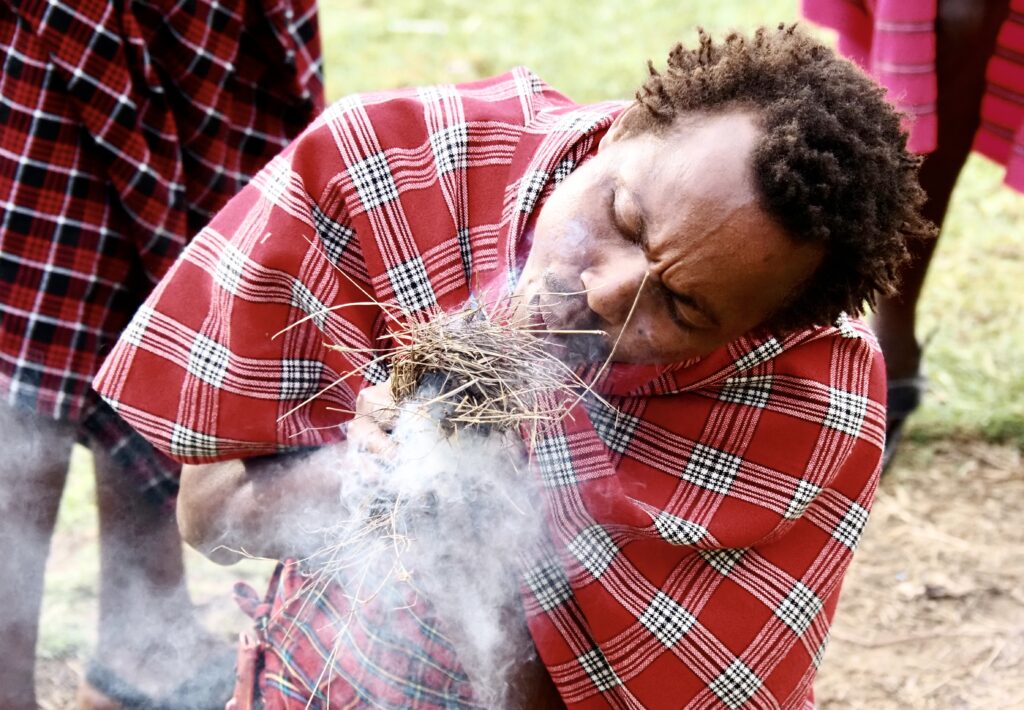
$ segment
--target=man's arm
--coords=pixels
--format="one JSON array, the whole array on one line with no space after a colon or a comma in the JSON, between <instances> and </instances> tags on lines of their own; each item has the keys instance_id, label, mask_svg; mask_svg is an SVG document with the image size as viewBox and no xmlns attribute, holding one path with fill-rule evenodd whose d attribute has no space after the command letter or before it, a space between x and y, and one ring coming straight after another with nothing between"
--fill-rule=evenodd
<instances>
[{"instance_id":1,"label":"man's arm","mask_svg":"<svg viewBox=\"0 0 1024 710\"><path fill-rule=\"evenodd\" d=\"M322 530L337 521L341 506L341 463L347 443L343 442L321 452L262 457L198 465L187 465L183 468L177 507L178 522L183 539L214 562L228 566L247 556L281 559L305 557L317 550L323 543Z\"/></svg>"},{"instance_id":2,"label":"man's arm","mask_svg":"<svg viewBox=\"0 0 1024 710\"><path fill-rule=\"evenodd\" d=\"M342 483L346 464L350 465L354 459L346 455L348 446L356 446L368 455L359 459L363 465L373 466L379 458L390 456L392 443L388 435L395 410L388 382L361 390L356 400L356 416L348 425L347 440L318 450L197 465L187 465L183 467L177 509L178 522L183 539L214 562L230 565L247 555L277 559L306 557L322 547L324 529L337 522L343 509Z\"/></svg>"}]
</instances>

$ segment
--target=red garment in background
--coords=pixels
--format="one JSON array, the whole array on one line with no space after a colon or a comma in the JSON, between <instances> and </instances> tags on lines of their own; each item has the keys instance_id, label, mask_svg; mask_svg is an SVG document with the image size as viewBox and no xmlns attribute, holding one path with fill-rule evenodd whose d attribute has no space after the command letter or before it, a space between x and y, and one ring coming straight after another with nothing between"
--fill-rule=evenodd
<instances>
[{"instance_id":1,"label":"red garment in background","mask_svg":"<svg viewBox=\"0 0 1024 710\"><path fill-rule=\"evenodd\" d=\"M802 707L809 698L839 590L873 498L884 432L884 373L878 346L862 325L845 320L780 339L743 337L694 363L651 366L613 365L594 387L613 408L586 398L561 425L531 443L545 497L548 546L522 574L523 602L533 639L565 702L572 708L713 706ZM339 428L362 386L388 377L380 366L340 383L291 415L282 416L373 356L360 350L387 345L388 320L376 305L325 311L333 305L367 301L366 293L417 318L462 305L480 285L515 282L517 249L549 191L590 155L622 103L579 107L524 69L481 82L358 95L338 101L231 201L197 237L134 318L96 379L97 391L160 449L183 461L202 462L259 455L341 440ZM345 590L335 584L313 597L297 594L304 580L291 565L271 591L265 635L266 665L258 680L269 709L356 705L371 697L375 706L401 708L474 707L463 673L423 598L405 605L369 602L350 616ZM324 348L325 341L352 347L346 354Z\"/></svg>"},{"instance_id":2,"label":"red garment in background","mask_svg":"<svg viewBox=\"0 0 1024 710\"><path fill-rule=\"evenodd\" d=\"M838 31L840 51L861 65L889 89L890 99L909 116L909 149L923 154L935 150L937 137L935 51L936 0L803 0L803 12L807 18ZM995 48L988 62L986 91L981 106L981 123L975 137L973 149L1006 167L1005 183L1024 193L1024 0L1010 0L1009 14L999 31Z\"/></svg>"}]
</instances>

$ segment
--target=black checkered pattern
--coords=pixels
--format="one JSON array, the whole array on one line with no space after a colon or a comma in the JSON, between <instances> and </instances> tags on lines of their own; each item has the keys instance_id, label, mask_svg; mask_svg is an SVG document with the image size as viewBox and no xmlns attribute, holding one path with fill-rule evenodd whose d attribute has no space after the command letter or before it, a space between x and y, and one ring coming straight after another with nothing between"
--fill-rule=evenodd
<instances>
[{"instance_id":1,"label":"black checkered pattern","mask_svg":"<svg viewBox=\"0 0 1024 710\"><path fill-rule=\"evenodd\" d=\"M826 633L825 637L815 652L812 657L812 662L815 668L820 668L830 639L830 633Z\"/></svg>"},{"instance_id":2,"label":"black checkered pattern","mask_svg":"<svg viewBox=\"0 0 1024 710\"><path fill-rule=\"evenodd\" d=\"M398 199L398 191L392 174L388 166L386 158L383 153L377 153L352 165L348 170L364 208L368 211L380 205Z\"/></svg>"},{"instance_id":3,"label":"black checkered pattern","mask_svg":"<svg viewBox=\"0 0 1024 710\"><path fill-rule=\"evenodd\" d=\"M742 459L713 447L697 444L689 458L681 476L685 480L709 490L721 494L728 493L734 481L742 463Z\"/></svg>"},{"instance_id":4,"label":"black checkered pattern","mask_svg":"<svg viewBox=\"0 0 1024 710\"><path fill-rule=\"evenodd\" d=\"M707 564L724 576L728 576L736 565L746 554L746 550L733 548L724 548L712 550L699 550L698 552Z\"/></svg>"},{"instance_id":5,"label":"black checkered pattern","mask_svg":"<svg viewBox=\"0 0 1024 710\"><path fill-rule=\"evenodd\" d=\"M601 526L592 526L586 528L573 539L567 546L569 550L577 559L595 578L599 578L607 570L619 551L613 540Z\"/></svg>"},{"instance_id":6,"label":"black checkered pattern","mask_svg":"<svg viewBox=\"0 0 1024 710\"><path fill-rule=\"evenodd\" d=\"M638 418L610 407L595 398L588 398L585 402L586 409L597 434L609 449L621 454L627 452L634 433L640 422Z\"/></svg>"},{"instance_id":7,"label":"black checkered pattern","mask_svg":"<svg viewBox=\"0 0 1024 710\"><path fill-rule=\"evenodd\" d=\"M140 345L154 311L149 305L143 305L138 309L126 328L121 337L124 340L135 345Z\"/></svg>"},{"instance_id":8,"label":"black checkered pattern","mask_svg":"<svg viewBox=\"0 0 1024 710\"><path fill-rule=\"evenodd\" d=\"M639 618L640 622L663 644L667 647L672 647L690 630L697 621L696 617L683 607L665 594L659 591L655 595L651 603L645 611Z\"/></svg>"},{"instance_id":9,"label":"black checkered pattern","mask_svg":"<svg viewBox=\"0 0 1024 710\"><path fill-rule=\"evenodd\" d=\"M230 351L219 343L200 333L196 335L189 353L187 368L189 373L216 387L220 387L227 374L230 358Z\"/></svg>"},{"instance_id":10,"label":"black checkered pattern","mask_svg":"<svg viewBox=\"0 0 1024 710\"><path fill-rule=\"evenodd\" d=\"M708 686L722 702L729 708L734 709L742 707L761 687L762 681L748 666L737 658Z\"/></svg>"},{"instance_id":11,"label":"black checkered pattern","mask_svg":"<svg viewBox=\"0 0 1024 710\"><path fill-rule=\"evenodd\" d=\"M746 377L740 376L730 378L725 381L719 394L719 399L724 402L744 405L764 409L770 401L773 378L771 375Z\"/></svg>"},{"instance_id":12,"label":"black checkered pattern","mask_svg":"<svg viewBox=\"0 0 1024 710\"><path fill-rule=\"evenodd\" d=\"M436 295L430 282L423 261L419 256L388 269L386 273L394 291L396 300L405 312L411 313L437 305Z\"/></svg>"},{"instance_id":13,"label":"black checkered pattern","mask_svg":"<svg viewBox=\"0 0 1024 710\"><path fill-rule=\"evenodd\" d=\"M567 178L576 168L576 161L570 156L568 156L557 163L553 171L552 180L553 184L557 185Z\"/></svg>"},{"instance_id":14,"label":"black checkered pattern","mask_svg":"<svg viewBox=\"0 0 1024 710\"><path fill-rule=\"evenodd\" d=\"M787 519L795 519L802 515L806 509L813 501L821 491L820 487L801 479L797 483L787 509L784 514Z\"/></svg>"},{"instance_id":15,"label":"black checkered pattern","mask_svg":"<svg viewBox=\"0 0 1024 710\"><path fill-rule=\"evenodd\" d=\"M447 127L430 135L429 141L435 157L438 174L442 175L455 170L465 170L468 163L468 133L466 124L462 123Z\"/></svg>"},{"instance_id":16,"label":"black checkered pattern","mask_svg":"<svg viewBox=\"0 0 1024 710\"><path fill-rule=\"evenodd\" d=\"M856 549L868 517L868 512L865 508L854 502L849 507L832 532L833 537L852 550Z\"/></svg>"},{"instance_id":17,"label":"black checkered pattern","mask_svg":"<svg viewBox=\"0 0 1024 710\"><path fill-rule=\"evenodd\" d=\"M246 261L245 257L233 244L227 244L222 251L215 270L214 279L224 289L234 295L238 294L238 285L241 280Z\"/></svg>"},{"instance_id":18,"label":"black checkered pattern","mask_svg":"<svg viewBox=\"0 0 1024 710\"><path fill-rule=\"evenodd\" d=\"M770 338L747 352L735 361L735 366L738 371L743 371L747 370L776 357L783 352L783 348L776 338Z\"/></svg>"},{"instance_id":19,"label":"black checkered pattern","mask_svg":"<svg viewBox=\"0 0 1024 710\"><path fill-rule=\"evenodd\" d=\"M322 244L326 256L333 264L338 265L345 249L355 234L353 230L329 217L315 203L312 208L312 214L316 233Z\"/></svg>"},{"instance_id":20,"label":"black checkered pattern","mask_svg":"<svg viewBox=\"0 0 1024 710\"><path fill-rule=\"evenodd\" d=\"M297 279L292 281L292 305L300 309L309 316L312 316L311 320L320 330L324 329L328 313L327 308L310 290L306 285Z\"/></svg>"},{"instance_id":21,"label":"black checkered pattern","mask_svg":"<svg viewBox=\"0 0 1024 710\"><path fill-rule=\"evenodd\" d=\"M214 456L219 453L218 439L214 437L177 424L175 424L172 431L170 441L170 451L173 456L190 457L203 457Z\"/></svg>"},{"instance_id":22,"label":"black checkered pattern","mask_svg":"<svg viewBox=\"0 0 1024 710\"><path fill-rule=\"evenodd\" d=\"M707 534L707 529L703 526L663 511L654 519L654 525L663 539L674 545L694 545L701 541Z\"/></svg>"},{"instance_id":23,"label":"black checkered pattern","mask_svg":"<svg viewBox=\"0 0 1024 710\"><path fill-rule=\"evenodd\" d=\"M549 177L546 172L532 172L524 175L520 182L516 202L518 210L525 213L531 213L534 209L539 198L547 182Z\"/></svg>"},{"instance_id":24,"label":"black checkered pattern","mask_svg":"<svg viewBox=\"0 0 1024 710\"><path fill-rule=\"evenodd\" d=\"M469 230L468 228L461 228L456 233L463 270L467 283L472 283L472 254Z\"/></svg>"},{"instance_id":25,"label":"black checkered pattern","mask_svg":"<svg viewBox=\"0 0 1024 710\"><path fill-rule=\"evenodd\" d=\"M320 380L323 370L323 363L317 360L301 359L281 359L280 395L282 400L304 400L317 392L320 388Z\"/></svg>"},{"instance_id":26,"label":"black checkered pattern","mask_svg":"<svg viewBox=\"0 0 1024 710\"><path fill-rule=\"evenodd\" d=\"M557 435L540 438L537 442L534 451L544 485L548 487L557 487L574 485L577 479L573 465L568 443L564 435Z\"/></svg>"},{"instance_id":27,"label":"black checkered pattern","mask_svg":"<svg viewBox=\"0 0 1024 710\"><path fill-rule=\"evenodd\" d=\"M578 661L599 691L603 692L611 688L622 684L621 680L615 673L600 648L595 647L586 653L578 657Z\"/></svg>"},{"instance_id":28,"label":"black checkered pattern","mask_svg":"<svg viewBox=\"0 0 1024 710\"><path fill-rule=\"evenodd\" d=\"M531 568L524 573L524 579L540 607L545 611L549 611L571 599L573 592L563 569L557 561L551 560L545 560Z\"/></svg>"},{"instance_id":29,"label":"black checkered pattern","mask_svg":"<svg viewBox=\"0 0 1024 710\"><path fill-rule=\"evenodd\" d=\"M390 369L386 362L381 360L374 360L365 367L361 371L364 378L371 384L380 384L386 381L390 376Z\"/></svg>"},{"instance_id":30,"label":"black checkered pattern","mask_svg":"<svg viewBox=\"0 0 1024 710\"><path fill-rule=\"evenodd\" d=\"M838 430L853 436L858 436L866 415L868 401L866 397L835 388L829 388L829 405L823 422L825 426Z\"/></svg>"},{"instance_id":31,"label":"black checkered pattern","mask_svg":"<svg viewBox=\"0 0 1024 710\"><path fill-rule=\"evenodd\" d=\"M776 615L791 629L799 636L803 635L814 619L822 610L822 601L804 584L797 582L786 597L774 610Z\"/></svg>"}]
</instances>

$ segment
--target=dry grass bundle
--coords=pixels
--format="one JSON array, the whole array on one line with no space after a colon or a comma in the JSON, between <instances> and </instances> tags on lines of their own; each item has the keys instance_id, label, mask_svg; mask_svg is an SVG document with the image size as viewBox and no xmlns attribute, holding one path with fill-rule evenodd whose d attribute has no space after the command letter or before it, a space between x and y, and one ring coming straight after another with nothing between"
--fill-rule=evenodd
<instances>
[{"instance_id":1,"label":"dry grass bundle","mask_svg":"<svg viewBox=\"0 0 1024 710\"><path fill-rule=\"evenodd\" d=\"M480 306L468 306L458 311L437 314L427 321L413 321L393 335L398 345L390 352L391 374L391 392L397 404L416 398L423 399L424 409L440 409L439 421L447 431L465 426L504 430L556 420L567 412L566 398L542 397L544 393L572 393L578 384L572 371L546 349L544 342L536 337L537 329L507 308L490 312Z\"/></svg>"}]
</instances>

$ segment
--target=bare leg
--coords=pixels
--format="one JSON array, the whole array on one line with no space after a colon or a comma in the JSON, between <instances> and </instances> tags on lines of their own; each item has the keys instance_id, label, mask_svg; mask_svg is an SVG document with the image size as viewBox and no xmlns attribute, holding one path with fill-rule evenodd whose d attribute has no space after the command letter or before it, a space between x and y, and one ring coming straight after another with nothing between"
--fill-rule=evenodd
<instances>
[{"instance_id":1,"label":"bare leg","mask_svg":"<svg viewBox=\"0 0 1024 710\"><path fill-rule=\"evenodd\" d=\"M34 686L35 651L46 561L67 470L74 432L70 426L42 418L27 410L17 410L0 404L0 543L0 708L7 710L34 709L36 705Z\"/></svg>"},{"instance_id":2,"label":"bare leg","mask_svg":"<svg viewBox=\"0 0 1024 710\"><path fill-rule=\"evenodd\" d=\"M939 0L937 25L938 129L938 149L925 158L920 177L921 184L928 196L923 214L941 228L955 183L969 153L980 118L980 104L985 84L984 79L987 62L995 43L998 30L1008 11L1008 0ZM911 243L912 260L904 272L900 295L880 302L874 322L885 356L890 379L909 377L917 374L921 351L915 336L917 304L936 242L931 240Z\"/></svg>"},{"instance_id":3,"label":"bare leg","mask_svg":"<svg viewBox=\"0 0 1024 710\"><path fill-rule=\"evenodd\" d=\"M191 676L217 652L227 649L226 643L218 646L199 624L186 588L181 543L172 507L157 507L144 499L104 452L96 452L97 499L100 523L99 635L96 658L115 675L147 695L161 698ZM106 707L94 699L88 702L88 689L84 688L80 700L81 707ZM210 706L222 704L226 698L220 698Z\"/></svg>"}]
</instances>

